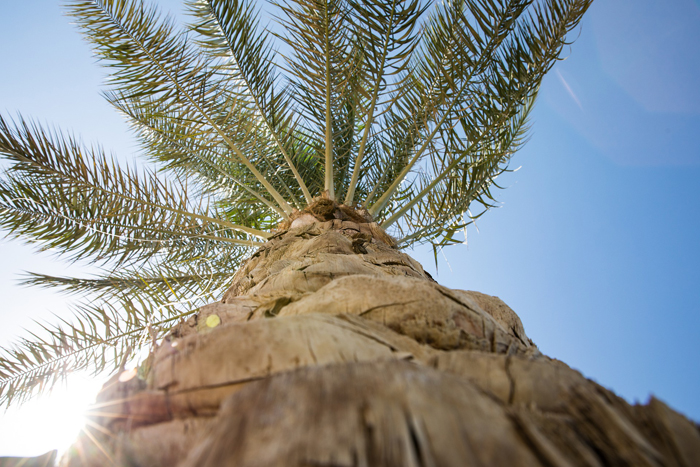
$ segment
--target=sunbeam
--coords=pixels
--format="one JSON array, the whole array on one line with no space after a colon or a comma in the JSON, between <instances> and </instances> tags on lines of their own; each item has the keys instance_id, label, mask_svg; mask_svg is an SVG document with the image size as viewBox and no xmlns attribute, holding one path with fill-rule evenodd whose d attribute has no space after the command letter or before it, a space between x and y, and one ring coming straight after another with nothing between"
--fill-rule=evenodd
<instances>
[{"instance_id":1,"label":"sunbeam","mask_svg":"<svg viewBox=\"0 0 700 467\"><path fill-rule=\"evenodd\" d=\"M0 413L0 448L4 455L25 456L35 456L54 449L59 450L59 457L73 442L86 422L85 412L93 403L105 377L89 377L83 374L71 375L65 384L58 385L52 392L33 399L22 405L13 406L4 413Z\"/></svg>"},{"instance_id":2,"label":"sunbeam","mask_svg":"<svg viewBox=\"0 0 700 467\"><path fill-rule=\"evenodd\" d=\"M576 103L581 110L583 110L582 104L567 82L564 78L559 70L560 69L556 69L556 73L561 82L567 91L568 93Z\"/></svg>"}]
</instances>

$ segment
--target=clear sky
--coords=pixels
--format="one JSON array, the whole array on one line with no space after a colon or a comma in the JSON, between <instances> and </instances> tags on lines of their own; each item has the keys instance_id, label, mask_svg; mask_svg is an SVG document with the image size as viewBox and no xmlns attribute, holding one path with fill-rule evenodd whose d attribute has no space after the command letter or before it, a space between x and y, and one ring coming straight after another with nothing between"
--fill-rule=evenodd
<instances>
[{"instance_id":1,"label":"clear sky","mask_svg":"<svg viewBox=\"0 0 700 467\"><path fill-rule=\"evenodd\" d=\"M484 215L468 232L468 244L445 249L439 260L438 281L450 287L478 291L499 296L519 314L529 335L547 355L558 358L630 401L646 402L651 393L698 422L700 416L700 211L700 2L689 0L595 0L572 47L566 50L567 59L556 64L545 80L532 119L532 139L513 160L512 168L523 168L500 178L502 206ZM104 72L96 65L90 51L54 1L0 2L0 111L5 115L21 114L77 133L87 142L97 141L120 156L130 157L138 151L125 123L98 95ZM31 318L51 318L50 312L65 314L66 296L17 287L17 277L24 269L61 274L64 267L16 242L1 241L0 246L0 315L3 321L0 342L4 345L32 325ZM51 423L45 402L39 409L26 406L0 416L0 455L39 453L57 446L33 437L38 426L61 431L60 417ZM421 247L412 253L433 273L432 252ZM87 400L89 383L77 382L68 392ZM180 9L178 0L160 1L167 9Z\"/></svg>"}]
</instances>

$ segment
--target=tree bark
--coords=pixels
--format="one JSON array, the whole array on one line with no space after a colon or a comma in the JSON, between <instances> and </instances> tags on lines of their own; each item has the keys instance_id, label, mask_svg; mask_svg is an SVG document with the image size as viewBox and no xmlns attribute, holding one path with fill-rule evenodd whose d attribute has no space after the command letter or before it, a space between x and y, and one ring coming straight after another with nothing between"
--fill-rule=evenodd
<instances>
[{"instance_id":1,"label":"tree bark","mask_svg":"<svg viewBox=\"0 0 700 467\"><path fill-rule=\"evenodd\" d=\"M128 465L133 466L453 466L478 465L569 466L586 465L683 466L700 465L700 431L698 426L653 397L648 404L633 406L561 362L543 355L527 336L518 316L497 297L441 287L409 256L397 250L383 231L374 224L335 219L323 223L304 215L276 235L243 264L222 301L202 307L193 318L176 326L153 353L147 378L121 382L115 375L100 392L91 422L61 462L66 466Z\"/></svg>"}]
</instances>

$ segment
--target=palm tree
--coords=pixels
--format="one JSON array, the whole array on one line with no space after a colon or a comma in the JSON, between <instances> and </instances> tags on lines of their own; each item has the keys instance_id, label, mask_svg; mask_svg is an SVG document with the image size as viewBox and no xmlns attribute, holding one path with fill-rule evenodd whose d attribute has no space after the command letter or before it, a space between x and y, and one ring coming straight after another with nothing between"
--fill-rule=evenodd
<instances>
[{"instance_id":1,"label":"palm tree","mask_svg":"<svg viewBox=\"0 0 700 467\"><path fill-rule=\"evenodd\" d=\"M457 234L492 205L495 181L527 136L527 118L542 80L592 0L447 0L443 1L293 0L271 4L272 27L263 27L253 1L193 0L186 3L193 22L184 31L138 0L70 0L68 10L111 73L105 98L131 122L151 165L128 168L74 138L23 119L0 118L0 153L10 162L0 181L0 224L13 235L100 266L103 276L87 279L32 274L26 282L84 296L73 316L5 349L0 361L0 403L20 402L78 369L116 371L98 398L93 419L65 462L172 465L186 457L185 465L464 465L465 459L483 463L658 463L698 459L695 427L658 401L638 410L536 350L514 312L496 298L440 287L401 249L427 242L436 250L458 241ZM152 351L134 373L124 367L143 347Z\"/></svg>"}]
</instances>

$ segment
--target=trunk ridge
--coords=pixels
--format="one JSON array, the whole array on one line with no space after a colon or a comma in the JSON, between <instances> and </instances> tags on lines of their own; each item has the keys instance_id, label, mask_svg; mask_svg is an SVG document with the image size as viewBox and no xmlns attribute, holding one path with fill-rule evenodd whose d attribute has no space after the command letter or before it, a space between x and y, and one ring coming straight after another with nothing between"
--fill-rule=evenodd
<instances>
[{"instance_id":1,"label":"trunk ridge","mask_svg":"<svg viewBox=\"0 0 700 467\"><path fill-rule=\"evenodd\" d=\"M62 462L64 466L107 465L107 455L119 466L321 466L612 465L688 466L700 464L700 432L697 426L656 399L635 407L560 362L543 355L528 337L518 316L501 299L476 292L449 289L436 283L413 258L398 250L392 239L368 217L323 198L308 209L293 214L289 222L242 265L221 301L202 307L194 317L175 326L151 356L147 378L120 382L118 374L105 385L95 407L92 422L101 429L80 437Z\"/></svg>"}]
</instances>

